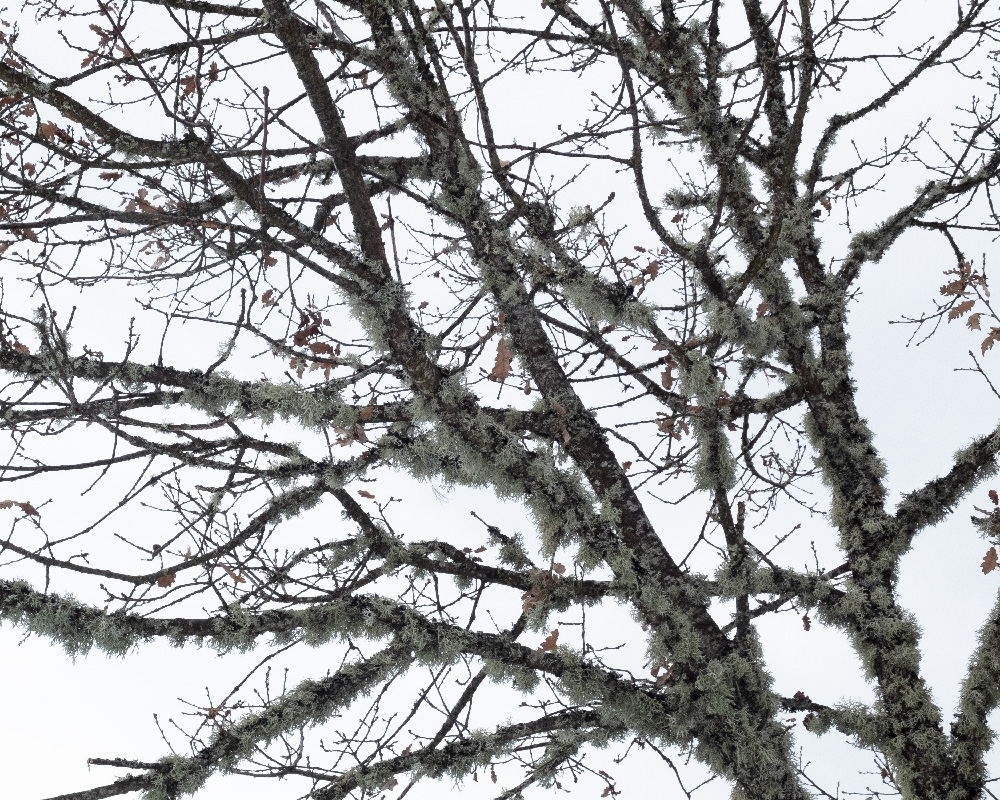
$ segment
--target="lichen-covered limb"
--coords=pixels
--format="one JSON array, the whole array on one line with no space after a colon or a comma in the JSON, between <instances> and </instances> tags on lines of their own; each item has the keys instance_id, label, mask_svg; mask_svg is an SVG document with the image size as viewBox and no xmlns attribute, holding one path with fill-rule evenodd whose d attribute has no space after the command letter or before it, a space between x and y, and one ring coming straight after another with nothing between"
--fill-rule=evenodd
<instances>
[{"instance_id":1,"label":"lichen-covered limb","mask_svg":"<svg viewBox=\"0 0 1000 800\"><path fill-rule=\"evenodd\" d=\"M873 443L872 435L855 402L855 385L850 374L843 293L831 286L814 295L821 349L819 365L792 364L803 384L809 409L808 426L824 476L833 491L832 522L837 526L850 570L842 598L820 609L823 620L843 628L849 633L867 672L876 681L881 715L878 729L858 732L862 740L875 742L890 758L903 791L922 791L928 798L975 797L980 789L960 774L941 728L941 714L920 672L919 629L912 617L894 598L899 559L908 547L911 538L885 510L884 465ZM836 277L826 276L824 282L836 285Z\"/></svg>"},{"instance_id":2,"label":"lichen-covered limb","mask_svg":"<svg viewBox=\"0 0 1000 800\"><path fill-rule=\"evenodd\" d=\"M595 690L599 683L615 689L622 698L635 694L652 700L660 693L634 687L613 671L586 664L566 653L548 654L517 643L505 635L474 631L443 622L435 622L419 612L386 598L357 594L303 609L254 611L234 608L225 616L202 618L164 618L108 613L69 597L39 593L22 581L0 581L0 614L18 627L57 642L73 655L86 653L95 647L111 655L123 655L143 642L155 638L169 639L179 646L191 642L205 641L221 652L250 649L260 637L269 634L280 644L300 638L315 646L337 637L366 635L372 638L397 636L412 649L448 656L465 652L496 662L502 674L504 668L540 670L557 677L569 674L585 693ZM589 682L590 689L581 688Z\"/></svg>"},{"instance_id":3,"label":"lichen-covered limb","mask_svg":"<svg viewBox=\"0 0 1000 800\"><path fill-rule=\"evenodd\" d=\"M664 546L608 444L604 434L564 374L540 320L538 311L525 289L515 266L524 259L505 229L491 217L480 184L482 176L454 114L445 114L452 136L442 138L426 93L408 93L406 88L416 82L404 60L386 58L387 69L393 70L398 99L419 119L418 126L432 155L442 163L443 206L453 209L476 255L485 281L507 321L507 328L515 349L541 391L565 407L568 438L563 445L586 476L597 497L606 505L613 501L619 513L615 531L634 556L628 567L640 586L660 588L650 596L640 591L632 593L629 599L657 631L664 653L671 653L683 678L700 681L707 662L729 653L731 644L721 636L703 601L691 598L685 591L687 581ZM764 688L770 681L748 663L746 685L731 691L754 700L740 712L754 719L751 727L768 731L757 738L734 738L732 732L708 734L702 744L702 757L717 767L735 771L739 751L759 752L759 760L773 765L771 772L743 770L739 780L762 796L784 793L791 798L801 791L791 760L787 731L773 719L776 705ZM369 19L378 47L390 52L395 45L388 13L371 8ZM680 649L680 631L694 630L700 640L696 651ZM438 108L448 109L451 101L440 87L435 100ZM431 59L435 48L427 34L420 32ZM707 728L730 728L732 721L721 726L712 718ZM621 573L623 568L610 561L612 568ZM535 222L540 236L544 222ZM596 307L588 312L603 315ZM722 745L708 744L709 738Z\"/></svg>"},{"instance_id":4,"label":"lichen-covered limb","mask_svg":"<svg viewBox=\"0 0 1000 800\"><path fill-rule=\"evenodd\" d=\"M412 782L424 777L437 778L447 774L457 777L464 777L478 768L489 766L494 759L527 742L535 746L547 740L557 741L553 734L572 732L583 744L591 736L597 735L603 739L623 734L626 729L603 725L598 711L576 709L558 712L527 722L501 726L489 733L478 733L453 738L445 744L415 749L409 753L354 767L314 793L315 800L340 800L359 787L377 788L385 784L392 776L408 772L412 774Z\"/></svg>"},{"instance_id":5,"label":"lichen-covered limb","mask_svg":"<svg viewBox=\"0 0 1000 800\"><path fill-rule=\"evenodd\" d=\"M655 735L666 709L655 710L658 692L638 692L613 672L589 666L563 654L543 654L514 642L504 635L480 633L449 625L429 623L421 614L381 598L357 597L300 612L241 613L213 619L153 619L130 615L110 615L72 600L33 592L27 584L13 582L0 587L0 613L17 624L85 653L92 645L118 655L144 640L159 635L181 643L191 638L207 638L217 649L248 648L261 633L273 633L280 641L293 635L317 645L332 635L392 635L394 643L369 660L342 668L335 676L318 681L307 681L264 711L220 728L208 746L192 757L164 759L158 772L148 777L148 797L159 798L158 792L194 793L214 771L231 769L261 746L295 727L312 726L412 660L411 651L421 660L451 659L457 652L469 652L496 663L500 669L540 669L569 682L581 699L604 697L602 710L568 712L500 729L484 739L458 740L442 748L428 747L375 766L360 768L344 777L346 787L382 780L397 772L417 769L421 774L436 775L443 771L465 771L478 763L489 763L490 758L518 739L572 727L602 728L603 734L625 730L612 722L637 701L650 706L645 713L654 712L646 735ZM678 707L668 694L663 698L668 706Z\"/></svg>"},{"instance_id":6,"label":"lichen-covered limb","mask_svg":"<svg viewBox=\"0 0 1000 800\"><path fill-rule=\"evenodd\" d=\"M249 714L230 725L219 726L208 744L191 757L173 756L160 759L161 768L149 774L144 800L175 800L178 796L195 794L214 773L231 771L261 748L290 731L319 724L398 671L403 654L409 647L395 642L371 657L346 664L333 674L318 680L306 680L259 713Z\"/></svg>"},{"instance_id":7,"label":"lichen-covered limb","mask_svg":"<svg viewBox=\"0 0 1000 800\"><path fill-rule=\"evenodd\" d=\"M910 540L922 530L943 520L951 513L957 503L983 480L996 474L998 469L997 457L1000 452L1000 426L988 434L975 440L955 455L954 463L947 475L932 480L922 487L904 495L897 508L895 516L901 536Z\"/></svg>"},{"instance_id":8,"label":"lichen-covered limb","mask_svg":"<svg viewBox=\"0 0 1000 800\"><path fill-rule=\"evenodd\" d=\"M959 699L959 707L951 726L951 751L964 780L971 786L983 786L986 780L986 766L984 757L996 738L989 724L989 717L1000 705L1000 595L986 621L978 633L978 643L969 662L966 676L962 683Z\"/></svg>"},{"instance_id":9,"label":"lichen-covered limb","mask_svg":"<svg viewBox=\"0 0 1000 800\"><path fill-rule=\"evenodd\" d=\"M129 775L102 786L47 798L44 800L102 800L106 798L115 797L146 789L151 785L152 781L150 775Z\"/></svg>"}]
</instances>

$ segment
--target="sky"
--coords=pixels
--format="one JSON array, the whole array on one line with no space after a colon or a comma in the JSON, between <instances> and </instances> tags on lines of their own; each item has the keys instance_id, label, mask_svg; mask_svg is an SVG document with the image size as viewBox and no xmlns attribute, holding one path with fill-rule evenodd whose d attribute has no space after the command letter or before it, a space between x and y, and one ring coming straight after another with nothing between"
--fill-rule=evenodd
<instances>
[{"instance_id":1,"label":"sky","mask_svg":"<svg viewBox=\"0 0 1000 800\"><path fill-rule=\"evenodd\" d=\"M199 710L214 704L270 652L265 646L252 653L220 656L209 648L176 650L163 643L147 644L122 660L95 653L71 661L54 645L6 626L0 627L0 669L6 689L0 733L0 774L4 775L5 797L39 800L107 783L119 773L87 765L87 758L157 759L168 753L161 732L180 749L185 744L174 723L186 729L197 723ZM887 485L891 502L948 470L955 451L996 426L998 399L981 375L968 371L980 340L959 323L951 323L922 345L908 345L909 327L889 322L930 310L952 256L936 237L916 231L897 244L879 264L865 266L850 319L859 403L888 467ZM1000 571L985 576L979 568L988 545L968 521L976 506L988 503L986 492L1000 481L983 483L946 521L920 534L902 563L899 597L921 623L925 675L949 720L979 625L997 600ZM874 699L845 635L816 623L806 632L796 614L782 614L758 625L777 691L788 696L805 686L824 687L824 702ZM490 492L421 485L397 475L377 491L406 498L401 513L412 526L417 519L457 537L476 536L469 512L530 535L532 523L520 505L499 500ZM893 141L931 114L931 130L941 138L951 136L952 107L969 102L970 82L941 70L928 77L922 88L837 143L847 160L856 141L862 149ZM530 123L545 127L578 114L589 88L574 79L542 75L521 86L505 85L492 99L499 118L512 137ZM826 789L865 792L882 784L870 754L859 753L834 732L818 738L799 728L794 732L812 777ZM670 782L670 774L648 750L617 766L611 760L625 748L621 744L594 758L614 775L622 797L683 796ZM761 530L761 540L782 536L797 522L804 522L786 547L808 564L814 542L824 567L839 564L828 524L792 510L775 513ZM855 231L902 203L926 176L918 165L895 171L851 211ZM81 340L114 348L134 307L109 293L100 304L80 305L78 329ZM227 776L214 778L197 796L204 800L295 798L301 785ZM339 663L335 647L300 648L271 660L273 686L321 675ZM939 4L909 0L882 38L885 47L939 31L944 15ZM831 93L817 123L879 90L879 76L859 68L846 74L837 93ZM693 518L650 503L658 520L679 542L690 536ZM597 609L590 624L611 633L623 622L621 609ZM836 254L850 233L834 220L822 230L830 254ZM496 687L496 718L517 713L514 692ZM599 797L602 783L588 777L566 790L574 797ZM420 799L458 790L448 780L419 787L409 796ZM705 800L728 798L729 786L717 780L694 795ZM579 192L588 202L600 192L603 177L581 179ZM490 796L493 785L483 776L462 788L473 797ZM693 761L681 769L688 789L708 774ZM626 640L622 663L642 661L643 642ZM71 477L51 491L71 497L81 482ZM988 354L981 363L997 385L996 354ZM26 27L27 46L48 47L33 31ZM993 243L985 238L975 253L983 252L989 268ZM631 210L624 199L610 211L628 220ZM199 335L193 331L176 340L180 352ZM1000 774L1000 750L990 752L992 774ZM126 514L114 525L148 524ZM525 96L533 100L530 121L523 118ZM80 498L77 513L89 512L91 498ZM517 775L498 769L501 784ZM250 683L259 689L265 664ZM814 141L819 128L807 128L806 141ZM815 486L819 506L824 504L823 487ZM21 577L4 568L0 577ZM75 446L88 447L84 434ZM993 92L983 81L981 94Z\"/></svg>"}]
</instances>

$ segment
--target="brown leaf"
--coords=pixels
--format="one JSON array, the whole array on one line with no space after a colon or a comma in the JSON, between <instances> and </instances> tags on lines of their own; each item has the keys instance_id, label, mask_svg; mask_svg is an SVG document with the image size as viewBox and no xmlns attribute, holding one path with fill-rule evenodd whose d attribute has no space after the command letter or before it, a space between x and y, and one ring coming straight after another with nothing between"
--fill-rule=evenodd
<instances>
[{"instance_id":1,"label":"brown leaf","mask_svg":"<svg viewBox=\"0 0 1000 800\"><path fill-rule=\"evenodd\" d=\"M559 563L554 563L552 566L552 570L559 575L565 574L566 568L563 564Z\"/></svg>"},{"instance_id":2,"label":"brown leaf","mask_svg":"<svg viewBox=\"0 0 1000 800\"><path fill-rule=\"evenodd\" d=\"M194 76L189 76L180 80L180 83L183 88L182 96L187 97L196 92L198 87L197 80Z\"/></svg>"},{"instance_id":3,"label":"brown leaf","mask_svg":"<svg viewBox=\"0 0 1000 800\"><path fill-rule=\"evenodd\" d=\"M213 61L210 66L208 75L210 84L216 82L219 78L219 68L217 62Z\"/></svg>"},{"instance_id":4,"label":"brown leaf","mask_svg":"<svg viewBox=\"0 0 1000 800\"><path fill-rule=\"evenodd\" d=\"M367 421L371 419L373 415L373 406L370 404L360 410L359 414L360 420Z\"/></svg>"},{"instance_id":5,"label":"brown leaf","mask_svg":"<svg viewBox=\"0 0 1000 800\"><path fill-rule=\"evenodd\" d=\"M981 566L982 571L984 574L988 574L996 568L998 563L998 554L995 547L991 547L987 552Z\"/></svg>"},{"instance_id":6,"label":"brown leaf","mask_svg":"<svg viewBox=\"0 0 1000 800\"><path fill-rule=\"evenodd\" d=\"M368 499L375 499L375 496L371 493L370 493L365 490L359 490L358 493L361 497Z\"/></svg>"},{"instance_id":7,"label":"brown leaf","mask_svg":"<svg viewBox=\"0 0 1000 800\"><path fill-rule=\"evenodd\" d=\"M99 174L99 176L102 180L113 181L117 180L124 176L122 172L104 172Z\"/></svg>"},{"instance_id":8,"label":"brown leaf","mask_svg":"<svg viewBox=\"0 0 1000 800\"><path fill-rule=\"evenodd\" d=\"M501 336L498 347L495 363L493 369L488 376L491 381L502 382L509 376L510 372L512 356L507 346L505 338Z\"/></svg>"},{"instance_id":9,"label":"brown leaf","mask_svg":"<svg viewBox=\"0 0 1000 800\"><path fill-rule=\"evenodd\" d=\"M22 510L25 514L32 516L40 516L39 512L36 510L30 502L22 502L9 500L0 501L0 509L8 509L16 506Z\"/></svg>"},{"instance_id":10,"label":"brown leaf","mask_svg":"<svg viewBox=\"0 0 1000 800\"><path fill-rule=\"evenodd\" d=\"M268 307L273 306L277 304L277 302L274 298L274 289L267 289L261 297L263 304Z\"/></svg>"},{"instance_id":11,"label":"brown leaf","mask_svg":"<svg viewBox=\"0 0 1000 800\"><path fill-rule=\"evenodd\" d=\"M241 583L246 582L246 579L234 572L234 571L224 564L220 564L225 571L233 580L237 584Z\"/></svg>"},{"instance_id":12,"label":"brown leaf","mask_svg":"<svg viewBox=\"0 0 1000 800\"><path fill-rule=\"evenodd\" d=\"M762 302L757 306L757 311L756 318L759 320L767 313L768 307L766 302Z\"/></svg>"},{"instance_id":13,"label":"brown leaf","mask_svg":"<svg viewBox=\"0 0 1000 800\"><path fill-rule=\"evenodd\" d=\"M988 493L990 500L996 505L1000 505L1000 497L996 491L992 489Z\"/></svg>"},{"instance_id":14,"label":"brown leaf","mask_svg":"<svg viewBox=\"0 0 1000 800\"><path fill-rule=\"evenodd\" d=\"M973 314L967 319L966 324L971 330L980 330L980 319L982 316L982 312L978 312Z\"/></svg>"},{"instance_id":15,"label":"brown leaf","mask_svg":"<svg viewBox=\"0 0 1000 800\"><path fill-rule=\"evenodd\" d=\"M671 367L668 366L661 374L661 383L665 389L670 390L673 382L672 371Z\"/></svg>"},{"instance_id":16,"label":"brown leaf","mask_svg":"<svg viewBox=\"0 0 1000 800\"><path fill-rule=\"evenodd\" d=\"M992 349L993 345L1000 339L1000 328L993 328L990 333L982 343L981 348L983 356L988 350Z\"/></svg>"},{"instance_id":17,"label":"brown leaf","mask_svg":"<svg viewBox=\"0 0 1000 800\"><path fill-rule=\"evenodd\" d=\"M39 131L43 137L51 141L55 141L58 129L58 127L55 123L51 122L39 123Z\"/></svg>"},{"instance_id":18,"label":"brown leaf","mask_svg":"<svg viewBox=\"0 0 1000 800\"><path fill-rule=\"evenodd\" d=\"M15 351L24 354L30 354L30 351L28 347L18 341L15 341L12 346Z\"/></svg>"},{"instance_id":19,"label":"brown leaf","mask_svg":"<svg viewBox=\"0 0 1000 800\"><path fill-rule=\"evenodd\" d=\"M802 616L803 626L805 631L809 631L811 627L811 620L807 613Z\"/></svg>"},{"instance_id":20,"label":"brown leaf","mask_svg":"<svg viewBox=\"0 0 1000 800\"><path fill-rule=\"evenodd\" d=\"M683 214L680 212L678 212L672 217L671 222L675 224L681 222L683 218Z\"/></svg>"},{"instance_id":21,"label":"brown leaf","mask_svg":"<svg viewBox=\"0 0 1000 800\"><path fill-rule=\"evenodd\" d=\"M975 304L975 300L965 300L952 308L948 314L949 322L960 317L971 310Z\"/></svg>"},{"instance_id":22,"label":"brown leaf","mask_svg":"<svg viewBox=\"0 0 1000 800\"><path fill-rule=\"evenodd\" d=\"M556 644L559 633L558 629L553 629L550 634L537 649L537 652L554 652L556 649Z\"/></svg>"},{"instance_id":23,"label":"brown leaf","mask_svg":"<svg viewBox=\"0 0 1000 800\"><path fill-rule=\"evenodd\" d=\"M308 346L311 351L316 355L333 355L333 347L327 343L319 342L311 342Z\"/></svg>"},{"instance_id":24,"label":"brown leaf","mask_svg":"<svg viewBox=\"0 0 1000 800\"><path fill-rule=\"evenodd\" d=\"M621 466L624 471L626 471L632 466L632 462L630 461L624 461Z\"/></svg>"},{"instance_id":25,"label":"brown leaf","mask_svg":"<svg viewBox=\"0 0 1000 800\"><path fill-rule=\"evenodd\" d=\"M169 573L159 577L156 582L159 587L163 588L167 588L175 582L176 577L176 573Z\"/></svg>"},{"instance_id":26,"label":"brown leaf","mask_svg":"<svg viewBox=\"0 0 1000 800\"><path fill-rule=\"evenodd\" d=\"M943 286L939 290L941 294L946 296L955 295L960 295L966 290L966 280L960 279L951 282Z\"/></svg>"}]
</instances>

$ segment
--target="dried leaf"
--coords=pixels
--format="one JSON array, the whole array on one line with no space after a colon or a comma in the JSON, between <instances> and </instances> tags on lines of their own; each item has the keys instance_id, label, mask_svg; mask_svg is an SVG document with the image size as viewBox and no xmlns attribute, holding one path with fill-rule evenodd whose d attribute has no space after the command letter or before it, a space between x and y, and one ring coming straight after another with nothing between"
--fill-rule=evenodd
<instances>
[{"instance_id":1,"label":"dried leaf","mask_svg":"<svg viewBox=\"0 0 1000 800\"><path fill-rule=\"evenodd\" d=\"M316 355L331 355L332 357L334 351L332 346L327 343L319 342L313 342L308 345L309 349Z\"/></svg>"},{"instance_id":2,"label":"dried leaf","mask_svg":"<svg viewBox=\"0 0 1000 800\"><path fill-rule=\"evenodd\" d=\"M761 302L757 308L756 319L761 319L766 313L768 309L768 306L766 302Z\"/></svg>"},{"instance_id":3,"label":"dried leaf","mask_svg":"<svg viewBox=\"0 0 1000 800\"><path fill-rule=\"evenodd\" d=\"M123 177L123 172L103 172L98 175L102 180L111 181L115 181Z\"/></svg>"},{"instance_id":4,"label":"dried leaf","mask_svg":"<svg viewBox=\"0 0 1000 800\"><path fill-rule=\"evenodd\" d=\"M953 307L948 314L949 322L960 317L971 310L975 304L975 300L966 300Z\"/></svg>"},{"instance_id":5,"label":"dried leaf","mask_svg":"<svg viewBox=\"0 0 1000 800\"><path fill-rule=\"evenodd\" d=\"M43 137L51 141L55 141L56 135L59 127L53 122L47 122L39 124L39 131Z\"/></svg>"},{"instance_id":6,"label":"dried leaf","mask_svg":"<svg viewBox=\"0 0 1000 800\"><path fill-rule=\"evenodd\" d=\"M196 92L198 87L197 80L194 76L189 76L180 80L180 83L183 88L182 96L187 97Z\"/></svg>"},{"instance_id":7,"label":"dried leaf","mask_svg":"<svg viewBox=\"0 0 1000 800\"><path fill-rule=\"evenodd\" d=\"M991 489L988 493L990 500L996 505L1000 505L1000 496L995 490Z\"/></svg>"},{"instance_id":8,"label":"dried leaf","mask_svg":"<svg viewBox=\"0 0 1000 800\"><path fill-rule=\"evenodd\" d=\"M0 501L0 509L8 509L16 506L22 510L25 514L32 516L40 516L39 512L33 506L30 502L22 502L9 500Z\"/></svg>"},{"instance_id":9,"label":"dried leaf","mask_svg":"<svg viewBox=\"0 0 1000 800\"><path fill-rule=\"evenodd\" d=\"M984 574L988 574L996 568L998 563L998 554L995 547L991 547L987 552L981 566L982 571Z\"/></svg>"},{"instance_id":10,"label":"dried leaf","mask_svg":"<svg viewBox=\"0 0 1000 800\"><path fill-rule=\"evenodd\" d=\"M665 389L670 390L673 382L672 371L671 367L668 366L661 374L661 383Z\"/></svg>"},{"instance_id":11,"label":"dried leaf","mask_svg":"<svg viewBox=\"0 0 1000 800\"><path fill-rule=\"evenodd\" d=\"M553 629L550 634L537 649L537 652L554 652L556 649L557 645L556 645L559 633L558 629Z\"/></svg>"},{"instance_id":12,"label":"dried leaf","mask_svg":"<svg viewBox=\"0 0 1000 800\"><path fill-rule=\"evenodd\" d=\"M622 462L622 468L625 472L626 471L632 466L632 462L630 461L624 461L626 462Z\"/></svg>"},{"instance_id":13,"label":"dried leaf","mask_svg":"<svg viewBox=\"0 0 1000 800\"><path fill-rule=\"evenodd\" d=\"M1000 339L1000 328L993 328L990 333L982 343L981 348L983 356L988 350L992 349L993 345Z\"/></svg>"},{"instance_id":14,"label":"dried leaf","mask_svg":"<svg viewBox=\"0 0 1000 800\"><path fill-rule=\"evenodd\" d=\"M809 631L811 627L811 620L807 613L802 616L803 626L805 631Z\"/></svg>"},{"instance_id":15,"label":"dried leaf","mask_svg":"<svg viewBox=\"0 0 1000 800\"><path fill-rule=\"evenodd\" d=\"M683 214L680 212L678 212L672 217L671 222L675 224L681 222L683 218Z\"/></svg>"},{"instance_id":16,"label":"dried leaf","mask_svg":"<svg viewBox=\"0 0 1000 800\"><path fill-rule=\"evenodd\" d=\"M168 573L158 578L156 582L158 586L162 588L166 588L173 584L176 578L176 573Z\"/></svg>"},{"instance_id":17,"label":"dried leaf","mask_svg":"<svg viewBox=\"0 0 1000 800\"><path fill-rule=\"evenodd\" d=\"M367 421L371 419L373 415L373 406L370 404L360 410L359 414L360 420Z\"/></svg>"},{"instance_id":18,"label":"dried leaf","mask_svg":"<svg viewBox=\"0 0 1000 800\"><path fill-rule=\"evenodd\" d=\"M559 575L565 574L566 568L563 564L559 563L554 563L552 566L552 570Z\"/></svg>"},{"instance_id":19,"label":"dried leaf","mask_svg":"<svg viewBox=\"0 0 1000 800\"><path fill-rule=\"evenodd\" d=\"M218 81L219 77L219 67L217 62L213 61L210 66L208 76L210 84Z\"/></svg>"},{"instance_id":20,"label":"dried leaf","mask_svg":"<svg viewBox=\"0 0 1000 800\"><path fill-rule=\"evenodd\" d=\"M277 304L277 302L274 298L274 289L267 289L261 297L262 303L267 307L273 306Z\"/></svg>"},{"instance_id":21,"label":"dried leaf","mask_svg":"<svg viewBox=\"0 0 1000 800\"><path fill-rule=\"evenodd\" d=\"M495 363L493 369L488 376L490 380L498 382L503 382L510 374L512 355L507 346L505 338L501 336L498 347Z\"/></svg>"},{"instance_id":22,"label":"dried leaf","mask_svg":"<svg viewBox=\"0 0 1000 800\"><path fill-rule=\"evenodd\" d=\"M15 341L12 346L15 351L24 354L30 354L30 351L28 347L18 341Z\"/></svg>"},{"instance_id":23,"label":"dried leaf","mask_svg":"<svg viewBox=\"0 0 1000 800\"><path fill-rule=\"evenodd\" d=\"M973 314L967 319L966 324L971 330L980 330L980 319L982 316L982 311L977 313Z\"/></svg>"},{"instance_id":24,"label":"dried leaf","mask_svg":"<svg viewBox=\"0 0 1000 800\"><path fill-rule=\"evenodd\" d=\"M957 296L963 294L967 286L965 279L958 279L940 287L940 294L947 296Z\"/></svg>"},{"instance_id":25,"label":"dried leaf","mask_svg":"<svg viewBox=\"0 0 1000 800\"><path fill-rule=\"evenodd\" d=\"M375 496L365 490L359 490L358 493L361 497L368 499L375 499Z\"/></svg>"},{"instance_id":26,"label":"dried leaf","mask_svg":"<svg viewBox=\"0 0 1000 800\"><path fill-rule=\"evenodd\" d=\"M224 564L221 565L225 571L233 580L237 584L241 583L246 582L246 579L234 572L234 571Z\"/></svg>"}]
</instances>

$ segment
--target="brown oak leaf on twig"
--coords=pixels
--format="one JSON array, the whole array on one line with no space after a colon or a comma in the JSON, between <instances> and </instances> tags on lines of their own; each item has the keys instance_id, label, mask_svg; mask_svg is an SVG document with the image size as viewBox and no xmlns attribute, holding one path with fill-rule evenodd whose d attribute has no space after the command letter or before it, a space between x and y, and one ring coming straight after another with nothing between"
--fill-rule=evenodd
<instances>
[{"instance_id":1,"label":"brown oak leaf on twig","mask_svg":"<svg viewBox=\"0 0 1000 800\"><path fill-rule=\"evenodd\" d=\"M537 652L555 652L557 645L557 641L559 633L558 629L553 629L550 634L537 649Z\"/></svg>"},{"instance_id":2,"label":"brown oak leaf on twig","mask_svg":"<svg viewBox=\"0 0 1000 800\"><path fill-rule=\"evenodd\" d=\"M984 574L988 574L996 568L998 563L998 554L995 547L991 547L987 552L981 566L982 571Z\"/></svg>"},{"instance_id":3,"label":"brown oak leaf on twig","mask_svg":"<svg viewBox=\"0 0 1000 800\"><path fill-rule=\"evenodd\" d=\"M502 382L510 375L512 355L506 343L506 340L501 336L498 344L498 348L494 366L488 377L491 381Z\"/></svg>"}]
</instances>

